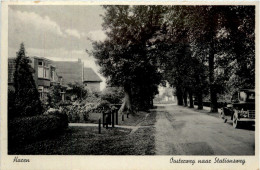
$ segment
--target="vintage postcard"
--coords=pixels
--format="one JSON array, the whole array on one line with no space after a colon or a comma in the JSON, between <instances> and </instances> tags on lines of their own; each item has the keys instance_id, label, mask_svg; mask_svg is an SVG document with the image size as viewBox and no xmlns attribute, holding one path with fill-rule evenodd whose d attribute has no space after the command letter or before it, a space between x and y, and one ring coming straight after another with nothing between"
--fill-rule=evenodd
<instances>
[{"instance_id":1,"label":"vintage postcard","mask_svg":"<svg viewBox=\"0 0 260 170\"><path fill-rule=\"evenodd\" d=\"M259 169L259 22L259 2L208 2L168 2L130 2L126 1L116 2L52 2L33 1L29 2L1 2L1 126L1 170L22 169L66 169L70 170L75 169L246 169L255 170Z\"/></svg>"}]
</instances>

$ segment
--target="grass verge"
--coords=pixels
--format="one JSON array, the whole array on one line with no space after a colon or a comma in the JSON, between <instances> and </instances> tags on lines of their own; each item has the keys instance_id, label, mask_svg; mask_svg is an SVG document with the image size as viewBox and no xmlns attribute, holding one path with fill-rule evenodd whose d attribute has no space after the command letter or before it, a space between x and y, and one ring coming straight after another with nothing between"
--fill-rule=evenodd
<instances>
[{"instance_id":1,"label":"grass verge","mask_svg":"<svg viewBox=\"0 0 260 170\"><path fill-rule=\"evenodd\" d=\"M98 134L98 129L95 127L70 127L64 134L48 139L29 144L26 144L21 147L13 148L9 150L9 154L13 154L20 155L18 154L29 155L154 155L154 127L140 128L134 133L130 135L129 134L131 130L129 129L122 128L106 129L102 128L102 134Z\"/></svg>"},{"instance_id":2,"label":"grass verge","mask_svg":"<svg viewBox=\"0 0 260 170\"><path fill-rule=\"evenodd\" d=\"M26 155L154 155L155 153L155 129L152 125L156 122L156 113L154 110L149 113L145 112L139 112L134 115L129 115L128 119L125 114L125 121L119 120L119 125L135 126L137 125L142 127L131 133L131 129L123 128L107 128L109 129L102 128L101 133L102 134L98 134L98 127L69 127L64 133L57 136L52 136L45 140L25 144L21 147L19 146L10 148L8 151L9 154L13 154L17 155L21 154ZM99 116L96 114L91 116L94 123Z\"/></svg>"}]
</instances>

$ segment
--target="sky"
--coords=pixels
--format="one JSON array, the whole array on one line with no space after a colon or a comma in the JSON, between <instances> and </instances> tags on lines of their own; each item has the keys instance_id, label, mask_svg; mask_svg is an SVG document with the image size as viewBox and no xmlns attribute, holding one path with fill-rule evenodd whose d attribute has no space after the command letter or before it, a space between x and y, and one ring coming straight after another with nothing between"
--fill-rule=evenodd
<instances>
[{"instance_id":1,"label":"sky","mask_svg":"<svg viewBox=\"0 0 260 170\"><path fill-rule=\"evenodd\" d=\"M101 89L105 88L105 79L99 72L99 66L95 64L95 60L93 56L89 56L86 52L86 48L89 52L93 49L90 40L102 41L107 37L102 29L102 18L100 15L104 15L104 9L100 6L78 6L66 5L62 6L46 5L41 5L37 6L33 5L15 5L13 6L9 6L8 13L8 57L16 57L16 53L19 49L20 44L23 42L28 56L33 56L44 57L56 61L76 61L79 59L83 60L85 66L93 68L95 72L99 74L103 81L101 84Z\"/></svg>"}]
</instances>

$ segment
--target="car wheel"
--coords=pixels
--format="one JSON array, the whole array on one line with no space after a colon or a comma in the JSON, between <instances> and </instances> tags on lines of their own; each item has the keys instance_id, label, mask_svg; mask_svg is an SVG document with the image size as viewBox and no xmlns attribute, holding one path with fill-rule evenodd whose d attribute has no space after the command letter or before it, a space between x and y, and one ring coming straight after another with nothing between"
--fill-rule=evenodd
<instances>
[{"instance_id":1,"label":"car wheel","mask_svg":"<svg viewBox=\"0 0 260 170\"><path fill-rule=\"evenodd\" d=\"M234 128L238 128L239 127L239 123L237 114L235 112L233 115L233 126Z\"/></svg>"}]
</instances>

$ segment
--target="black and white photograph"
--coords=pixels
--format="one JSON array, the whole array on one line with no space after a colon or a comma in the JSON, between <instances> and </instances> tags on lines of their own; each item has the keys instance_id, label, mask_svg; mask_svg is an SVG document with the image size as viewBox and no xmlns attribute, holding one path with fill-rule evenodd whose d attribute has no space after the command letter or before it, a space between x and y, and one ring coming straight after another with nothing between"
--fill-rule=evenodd
<instances>
[{"instance_id":1,"label":"black and white photograph","mask_svg":"<svg viewBox=\"0 0 260 170\"><path fill-rule=\"evenodd\" d=\"M256 89L257 52L256 41L258 33L257 16L258 5L252 4L203 5L121 4L117 5L105 4L86 5L60 4L31 4L9 4L7 8L7 56L0 56L6 60L6 99L0 98L6 101L6 117L6 132L6 155L11 158L11 163L31 162L34 156L93 156L159 156L167 156L164 164L186 164L213 163L228 166L232 169L237 166L259 168L259 160L253 159L250 164L244 158L248 156L259 158L258 144L259 132L259 115L256 111L256 99L260 89ZM212 156L212 162L206 159L197 161L192 159L200 156Z\"/></svg>"}]
</instances>

